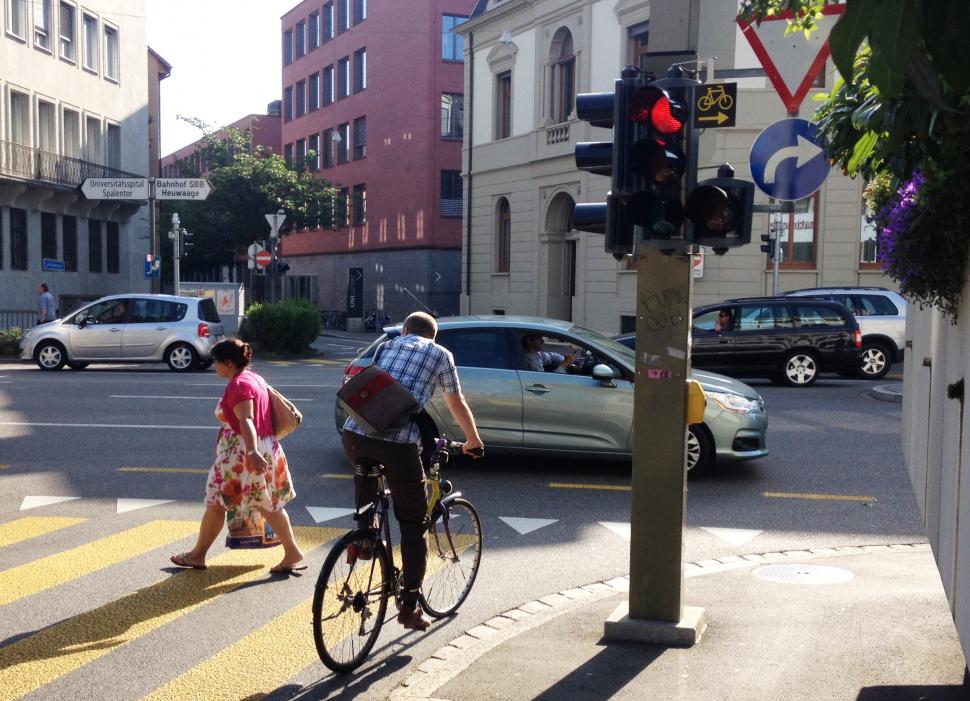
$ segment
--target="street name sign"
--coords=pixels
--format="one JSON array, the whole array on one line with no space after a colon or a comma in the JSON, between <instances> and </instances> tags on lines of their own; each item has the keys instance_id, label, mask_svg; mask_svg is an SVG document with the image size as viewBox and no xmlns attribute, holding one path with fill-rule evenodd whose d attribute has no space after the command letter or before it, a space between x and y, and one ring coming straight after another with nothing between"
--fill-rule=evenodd
<instances>
[{"instance_id":1,"label":"street name sign","mask_svg":"<svg viewBox=\"0 0 970 701\"><path fill-rule=\"evenodd\" d=\"M737 95L737 83L716 83L699 86L694 93L695 105L693 127L700 128L734 127L736 123Z\"/></svg>"},{"instance_id":2,"label":"street name sign","mask_svg":"<svg viewBox=\"0 0 970 701\"><path fill-rule=\"evenodd\" d=\"M270 264L272 260L272 254L268 251L264 250L257 253L255 257L256 263L260 266L265 268Z\"/></svg>"},{"instance_id":3,"label":"street name sign","mask_svg":"<svg viewBox=\"0 0 970 701\"><path fill-rule=\"evenodd\" d=\"M155 198L161 200L205 200L211 191L211 187L207 180L200 178L156 178L155 183Z\"/></svg>"},{"instance_id":4,"label":"street name sign","mask_svg":"<svg viewBox=\"0 0 970 701\"><path fill-rule=\"evenodd\" d=\"M820 188L829 173L830 166L824 150L819 144L819 135L817 126L803 119L791 118L778 121L764 129L752 143L749 160L750 170L755 183L765 194L777 200L798 200L808 197Z\"/></svg>"},{"instance_id":5,"label":"street name sign","mask_svg":"<svg viewBox=\"0 0 970 701\"><path fill-rule=\"evenodd\" d=\"M65 263L61 260L46 258L42 258L42 270L47 271L61 272L65 271Z\"/></svg>"},{"instance_id":6,"label":"street name sign","mask_svg":"<svg viewBox=\"0 0 970 701\"><path fill-rule=\"evenodd\" d=\"M86 178L81 186L81 191L88 200L147 200L149 196L149 187L147 178Z\"/></svg>"},{"instance_id":7,"label":"street name sign","mask_svg":"<svg viewBox=\"0 0 970 701\"><path fill-rule=\"evenodd\" d=\"M789 113L793 115L797 113L809 90L823 71L830 52L828 36L845 9L845 4L829 4L822 9L817 21L817 27L807 39L801 31L785 36L789 21L795 15L790 11L781 12L761 20L760 24L738 19L739 26Z\"/></svg>"}]
</instances>

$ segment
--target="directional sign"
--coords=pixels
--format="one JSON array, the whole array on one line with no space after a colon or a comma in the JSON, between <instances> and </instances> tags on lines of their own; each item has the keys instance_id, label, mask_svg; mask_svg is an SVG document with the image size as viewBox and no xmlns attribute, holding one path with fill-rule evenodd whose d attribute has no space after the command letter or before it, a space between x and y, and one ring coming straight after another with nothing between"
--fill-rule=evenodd
<instances>
[{"instance_id":1,"label":"directional sign","mask_svg":"<svg viewBox=\"0 0 970 701\"><path fill-rule=\"evenodd\" d=\"M362 308L364 270L361 268L354 267L349 269L347 297L347 312L348 318L363 318L363 306Z\"/></svg>"},{"instance_id":2,"label":"directional sign","mask_svg":"<svg viewBox=\"0 0 970 701\"><path fill-rule=\"evenodd\" d=\"M88 200L145 200L149 198L148 180L144 178L86 178L81 186L81 191Z\"/></svg>"},{"instance_id":3,"label":"directional sign","mask_svg":"<svg viewBox=\"0 0 970 701\"><path fill-rule=\"evenodd\" d=\"M158 278L160 277L160 258L156 256L154 258L151 254L147 254L144 264L144 278L148 279L153 277Z\"/></svg>"},{"instance_id":4,"label":"directional sign","mask_svg":"<svg viewBox=\"0 0 970 701\"><path fill-rule=\"evenodd\" d=\"M52 271L63 272L65 269L65 265L64 261L54 259L44 258L42 260L42 269L45 271Z\"/></svg>"},{"instance_id":5,"label":"directional sign","mask_svg":"<svg viewBox=\"0 0 970 701\"><path fill-rule=\"evenodd\" d=\"M255 259L257 264L262 267L266 267L270 264L272 260L272 254L268 251L264 250L256 254Z\"/></svg>"},{"instance_id":6,"label":"directional sign","mask_svg":"<svg viewBox=\"0 0 970 701\"><path fill-rule=\"evenodd\" d=\"M736 123L737 95L737 83L718 83L699 86L695 92L694 127L699 128L726 127L734 127Z\"/></svg>"},{"instance_id":7,"label":"directional sign","mask_svg":"<svg viewBox=\"0 0 970 701\"><path fill-rule=\"evenodd\" d=\"M155 195L158 200L205 200L211 191L211 187L207 180L200 178L156 178L155 183Z\"/></svg>"},{"instance_id":8,"label":"directional sign","mask_svg":"<svg viewBox=\"0 0 970 701\"><path fill-rule=\"evenodd\" d=\"M777 200L798 200L808 197L820 188L829 173L830 167L824 151L819 144L819 134L816 126L806 120L793 118L778 121L763 130L755 139L750 151L750 170L755 183L764 193Z\"/></svg>"}]
</instances>

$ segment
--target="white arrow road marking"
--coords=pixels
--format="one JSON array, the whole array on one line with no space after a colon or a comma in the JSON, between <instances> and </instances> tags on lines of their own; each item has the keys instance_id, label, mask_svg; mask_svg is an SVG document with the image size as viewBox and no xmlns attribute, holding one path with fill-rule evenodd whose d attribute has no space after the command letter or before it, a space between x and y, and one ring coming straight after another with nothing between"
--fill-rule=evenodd
<instances>
[{"instance_id":1,"label":"white arrow road marking","mask_svg":"<svg viewBox=\"0 0 970 701\"><path fill-rule=\"evenodd\" d=\"M628 541L631 539L631 524L627 522L600 522L598 523L622 538Z\"/></svg>"},{"instance_id":2,"label":"white arrow road marking","mask_svg":"<svg viewBox=\"0 0 970 701\"><path fill-rule=\"evenodd\" d=\"M322 507L306 506L306 509L317 524L355 513L354 509L334 507Z\"/></svg>"},{"instance_id":3,"label":"white arrow road marking","mask_svg":"<svg viewBox=\"0 0 970 701\"><path fill-rule=\"evenodd\" d=\"M814 143L800 135L796 135L797 145L782 148L775 152L767 161L763 177L765 184L774 184L776 177L776 172L781 163L790 158L796 158L796 168L800 168L808 162L823 153L823 149Z\"/></svg>"},{"instance_id":4,"label":"white arrow road marking","mask_svg":"<svg viewBox=\"0 0 970 701\"><path fill-rule=\"evenodd\" d=\"M736 546L742 545L750 541L762 533L762 530L740 529L705 527L701 527L701 530L705 531L718 538Z\"/></svg>"},{"instance_id":5,"label":"white arrow road marking","mask_svg":"<svg viewBox=\"0 0 970 701\"><path fill-rule=\"evenodd\" d=\"M559 519L547 519L516 517L499 517L499 519L521 534L523 535L539 529L557 522Z\"/></svg>"},{"instance_id":6,"label":"white arrow road marking","mask_svg":"<svg viewBox=\"0 0 970 701\"><path fill-rule=\"evenodd\" d=\"M77 496L26 496L23 501L20 510L26 510L73 500L81 498Z\"/></svg>"},{"instance_id":7,"label":"white arrow road marking","mask_svg":"<svg viewBox=\"0 0 970 701\"><path fill-rule=\"evenodd\" d=\"M137 510L174 502L174 500L146 499L122 498L117 499L117 514L125 513Z\"/></svg>"}]
</instances>

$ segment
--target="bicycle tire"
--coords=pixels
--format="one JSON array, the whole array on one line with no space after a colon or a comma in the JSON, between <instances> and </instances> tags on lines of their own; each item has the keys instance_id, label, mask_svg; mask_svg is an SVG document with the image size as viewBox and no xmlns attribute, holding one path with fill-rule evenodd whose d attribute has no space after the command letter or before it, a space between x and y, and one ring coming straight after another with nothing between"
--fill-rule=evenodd
<instances>
[{"instance_id":1,"label":"bicycle tire","mask_svg":"<svg viewBox=\"0 0 970 701\"><path fill-rule=\"evenodd\" d=\"M389 598L393 589L393 577L390 561L385 547L370 530L356 530L347 534L335 544L326 558L315 587L312 609L314 641L321 660L329 669L339 674L350 672L364 662L374 645L384 622ZM358 550L363 543L370 546L371 558L352 557L352 544Z\"/></svg>"},{"instance_id":2,"label":"bicycle tire","mask_svg":"<svg viewBox=\"0 0 970 701\"><path fill-rule=\"evenodd\" d=\"M429 527L426 537L428 547L426 572L419 596L419 603L427 614L435 618L442 618L453 614L467 598L474 584L481 562L483 539L480 518L474 506L467 500L459 497L449 502L441 508Z\"/></svg>"}]
</instances>

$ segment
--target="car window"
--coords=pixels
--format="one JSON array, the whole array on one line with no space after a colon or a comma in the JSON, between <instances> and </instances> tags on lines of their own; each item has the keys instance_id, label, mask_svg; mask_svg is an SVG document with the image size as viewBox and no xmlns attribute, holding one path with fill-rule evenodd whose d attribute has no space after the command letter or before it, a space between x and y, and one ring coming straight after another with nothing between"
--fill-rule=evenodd
<instances>
[{"instance_id":1,"label":"car window","mask_svg":"<svg viewBox=\"0 0 970 701\"><path fill-rule=\"evenodd\" d=\"M435 341L452 352L457 367L468 367L502 369L514 369L510 362L506 334L503 329L452 329L439 332Z\"/></svg>"},{"instance_id":2,"label":"car window","mask_svg":"<svg viewBox=\"0 0 970 701\"><path fill-rule=\"evenodd\" d=\"M83 321L90 324L110 324L123 323L125 318L128 304L130 300L122 299L116 299L97 303L86 309L79 312L75 318L75 322L79 323Z\"/></svg>"},{"instance_id":3,"label":"car window","mask_svg":"<svg viewBox=\"0 0 970 701\"><path fill-rule=\"evenodd\" d=\"M204 298L199 300L198 305L198 316L200 320L213 323L221 323L221 319L216 308L214 301L210 298Z\"/></svg>"},{"instance_id":4,"label":"car window","mask_svg":"<svg viewBox=\"0 0 970 701\"><path fill-rule=\"evenodd\" d=\"M773 329L775 324L774 312L772 306L768 305L764 306L756 305L742 305L739 309L739 314L736 328L740 331L762 330Z\"/></svg>"},{"instance_id":5,"label":"car window","mask_svg":"<svg viewBox=\"0 0 970 701\"><path fill-rule=\"evenodd\" d=\"M835 308L825 305L820 305L807 303L793 304L798 326L805 328L818 327L841 327L845 326L846 322Z\"/></svg>"},{"instance_id":6,"label":"car window","mask_svg":"<svg viewBox=\"0 0 970 701\"><path fill-rule=\"evenodd\" d=\"M895 304L887 297L880 295L853 295L853 299L858 301L857 303L865 309L863 315L888 316L894 316L900 313Z\"/></svg>"},{"instance_id":7,"label":"car window","mask_svg":"<svg viewBox=\"0 0 970 701\"><path fill-rule=\"evenodd\" d=\"M732 330L736 327L733 316L734 312L734 308L718 308L699 314L692 319L692 327L694 331L700 331L718 333Z\"/></svg>"},{"instance_id":8,"label":"car window","mask_svg":"<svg viewBox=\"0 0 970 701\"><path fill-rule=\"evenodd\" d=\"M571 338L560 336L526 332L519 333L519 346L522 350L521 369L528 371L538 372L541 363L541 371L562 374L586 376L592 376L592 369L599 364L604 364L610 367L616 377L624 377L628 374L619 362L594 347L588 346ZM623 347L623 356L630 353L629 349Z\"/></svg>"},{"instance_id":9,"label":"car window","mask_svg":"<svg viewBox=\"0 0 970 701\"><path fill-rule=\"evenodd\" d=\"M184 317L187 307L184 303L177 303L155 299L137 299L132 301L132 307L128 323L161 323L178 321Z\"/></svg>"}]
</instances>

